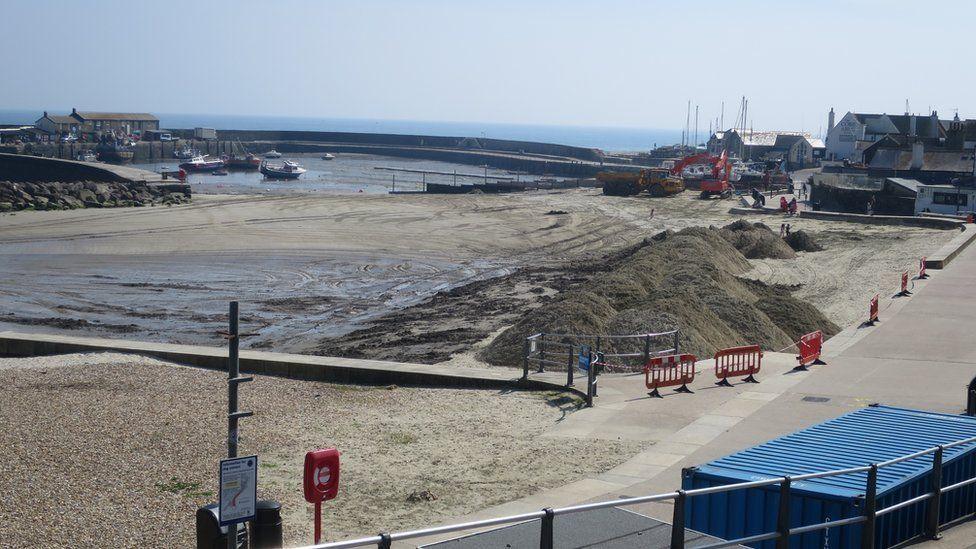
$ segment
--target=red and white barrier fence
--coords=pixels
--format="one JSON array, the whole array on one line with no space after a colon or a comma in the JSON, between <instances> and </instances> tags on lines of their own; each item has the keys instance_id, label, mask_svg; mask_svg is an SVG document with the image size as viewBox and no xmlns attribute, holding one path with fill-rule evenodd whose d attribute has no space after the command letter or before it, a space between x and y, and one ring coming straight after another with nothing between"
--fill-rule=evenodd
<instances>
[{"instance_id":1,"label":"red and white barrier fence","mask_svg":"<svg viewBox=\"0 0 976 549\"><path fill-rule=\"evenodd\" d=\"M697 356L690 354L681 354L656 357L649 360L644 369L646 387L651 390L648 394L652 397L663 398L659 391L661 387L679 386L675 392L692 393L687 385L695 380Z\"/></svg>"},{"instance_id":2,"label":"red and white barrier fence","mask_svg":"<svg viewBox=\"0 0 976 549\"><path fill-rule=\"evenodd\" d=\"M867 322L868 325L873 325L874 323L879 321L879 296L877 293L871 300L869 306L869 318Z\"/></svg>"},{"instance_id":3,"label":"red and white barrier fence","mask_svg":"<svg viewBox=\"0 0 976 549\"><path fill-rule=\"evenodd\" d=\"M820 357L822 352L823 340L823 334L820 330L807 334L801 337L797 344L799 351L797 358L799 365L794 369L802 370L806 370L806 367L811 364L822 364Z\"/></svg>"},{"instance_id":4,"label":"red and white barrier fence","mask_svg":"<svg viewBox=\"0 0 976 549\"><path fill-rule=\"evenodd\" d=\"M727 378L746 376L742 381L753 383L759 383L753 376L761 370L762 349L757 345L751 345L720 350L714 355L715 365L715 375L720 380L716 385L731 386Z\"/></svg>"}]
</instances>

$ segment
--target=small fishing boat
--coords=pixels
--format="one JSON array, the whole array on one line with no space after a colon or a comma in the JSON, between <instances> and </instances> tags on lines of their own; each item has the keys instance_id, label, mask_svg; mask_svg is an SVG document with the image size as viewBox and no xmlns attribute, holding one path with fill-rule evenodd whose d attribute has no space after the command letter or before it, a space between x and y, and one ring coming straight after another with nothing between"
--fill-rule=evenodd
<instances>
[{"instance_id":1,"label":"small fishing boat","mask_svg":"<svg viewBox=\"0 0 976 549\"><path fill-rule=\"evenodd\" d=\"M237 155L235 154L222 157L226 168L230 169L247 170L255 170L259 169L261 163L261 159L253 154L248 153L244 155Z\"/></svg>"},{"instance_id":2,"label":"small fishing boat","mask_svg":"<svg viewBox=\"0 0 976 549\"><path fill-rule=\"evenodd\" d=\"M184 148L178 149L174 149L173 155L177 159L186 160L190 160L201 155L197 150L187 146L182 147Z\"/></svg>"},{"instance_id":3,"label":"small fishing boat","mask_svg":"<svg viewBox=\"0 0 976 549\"><path fill-rule=\"evenodd\" d=\"M260 168L260 172L270 179L297 179L303 174L307 172L305 168L298 164L290 160L286 160L281 164L270 164L266 161L262 162Z\"/></svg>"},{"instance_id":4,"label":"small fishing boat","mask_svg":"<svg viewBox=\"0 0 976 549\"><path fill-rule=\"evenodd\" d=\"M264 157L270 159L278 159L282 157L281 153L273 149L264 154Z\"/></svg>"},{"instance_id":5,"label":"small fishing boat","mask_svg":"<svg viewBox=\"0 0 976 549\"><path fill-rule=\"evenodd\" d=\"M221 169L225 166L223 160L211 158L207 156L196 156L192 160L180 164L179 167L188 172L212 171Z\"/></svg>"},{"instance_id":6,"label":"small fishing boat","mask_svg":"<svg viewBox=\"0 0 976 549\"><path fill-rule=\"evenodd\" d=\"M80 152L76 155L76 160L84 162L96 162L98 159L96 154L93 151L88 150Z\"/></svg>"},{"instance_id":7,"label":"small fishing boat","mask_svg":"<svg viewBox=\"0 0 976 549\"><path fill-rule=\"evenodd\" d=\"M335 156L329 153L325 153L321 158L323 160L334 160L335 158Z\"/></svg>"}]
</instances>

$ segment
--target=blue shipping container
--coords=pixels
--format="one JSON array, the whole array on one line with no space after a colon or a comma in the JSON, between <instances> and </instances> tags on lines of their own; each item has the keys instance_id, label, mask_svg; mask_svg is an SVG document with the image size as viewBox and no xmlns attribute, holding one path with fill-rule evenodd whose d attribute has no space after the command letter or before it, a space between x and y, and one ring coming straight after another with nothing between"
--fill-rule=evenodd
<instances>
[{"instance_id":1,"label":"blue shipping container","mask_svg":"<svg viewBox=\"0 0 976 549\"><path fill-rule=\"evenodd\" d=\"M858 410L794 433L684 471L682 485L685 490L869 465L976 436L976 418L875 405ZM688 528L728 540L775 531L779 504L779 485L689 497L686 502L686 523ZM791 528L862 515L868 473L858 473L792 482L790 510ZM877 483L877 510L929 492L933 455L929 454L879 469ZM878 517L876 527L876 548L888 548L923 535L927 500ZM790 548L860 548L861 524L792 536ZM945 449L943 458L942 487L976 476L976 442ZM941 496L940 524L945 524L976 514L976 486L970 485ZM751 545L765 549L774 549L775 540Z\"/></svg>"}]
</instances>

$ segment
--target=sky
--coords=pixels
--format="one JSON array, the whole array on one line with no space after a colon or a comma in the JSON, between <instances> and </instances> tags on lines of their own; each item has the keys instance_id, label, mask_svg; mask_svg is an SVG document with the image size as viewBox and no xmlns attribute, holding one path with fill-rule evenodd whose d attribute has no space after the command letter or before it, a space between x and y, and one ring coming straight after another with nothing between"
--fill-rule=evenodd
<instances>
[{"instance_id":1,"label":"sky","mask_svg":"<svg viewBox=\"0 0 976 549\"><path fill-rule=\"evenodd\" d=\"M4 39L0 109L91 110L477 122L676 129L685 126L687 102L700 106L699 125L703 133L724 109L724 127L733 126L742 96L749 98L749 126L758 129L806 130L815 133L826 125L826 110L873 112L903 113L908 98L911 112L976 117L976 75L970 44L976 1L829 0L561 1L504 0L206 1L0 0L0 34Z\"/></svg>"}]
</instances>

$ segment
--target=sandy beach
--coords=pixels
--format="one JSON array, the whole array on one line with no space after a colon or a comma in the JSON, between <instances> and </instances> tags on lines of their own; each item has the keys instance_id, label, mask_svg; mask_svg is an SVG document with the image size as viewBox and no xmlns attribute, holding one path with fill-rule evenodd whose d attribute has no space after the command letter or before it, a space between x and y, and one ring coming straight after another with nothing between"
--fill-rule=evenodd
<instances>
[{"instance_id":1,"label":"sandy beach","mask_svg":"<svg viewBox=\"0 0 976 549\"><path fill-rule=\"evenodd\" d=\"M312 515L299 490L304 453L313 448L335 446L342 450L341 488L338 498L323 507L328 540L391 528L420 527L557 486L612 467L641 450L642 442L575 440L539 436L576 410L579 400L562 394L335 385L258 376L241 391L241 405L256 415L242 422L240 452L260 454L259 497L281 502L287 546L311 542ZM194 545L194 513L198 505L216 501L216 463L225 453L225 374L120 354L99 354L0 360L0 487L6 502L0 509L0 527L5 547L188 547ZM41 516L47 527L34 528ZM414 495L429 491L435 499Z\"/></svg>"},{"instance_id":2,"label":"sandy beach","mask_svg":"<svg viewBox=\"0 0 976 549\"><path fill-rule=\"evenodd\" d=\"M474 305L481 313L476 333L465 335L422 361L438 361L463 351L474 341L505 326L507 316L546 294L553 281L571 278L573 269L667 229L726 224L739 217L728 214L733 200L701 201L689 193L663 199L605 197L596 188L503 195L455 195L306 194L277 196L197 195L189 206L0 214L0 274L7 282L0 291L0 327L188 343L219 344L213 333L225 327L226 302L240 299L245 330L255 334L245 346L288 352L314 352L322 341L368 327L385 315L421 304L440 292L477 282L532 271L513 291L485 283ZM864 225L757 215L746 218L775 226L784 221L824 239L827 249L788 260L752 260L756 268L748 275L767 282L801 285L797 295L817 306L840 327L857 320L871 294L893 290L899 273L952 238L954 231ZM443 332L457 321L445 310ZM370 343L396 341L380 338Z\"/></svg>"}]
</instances>

